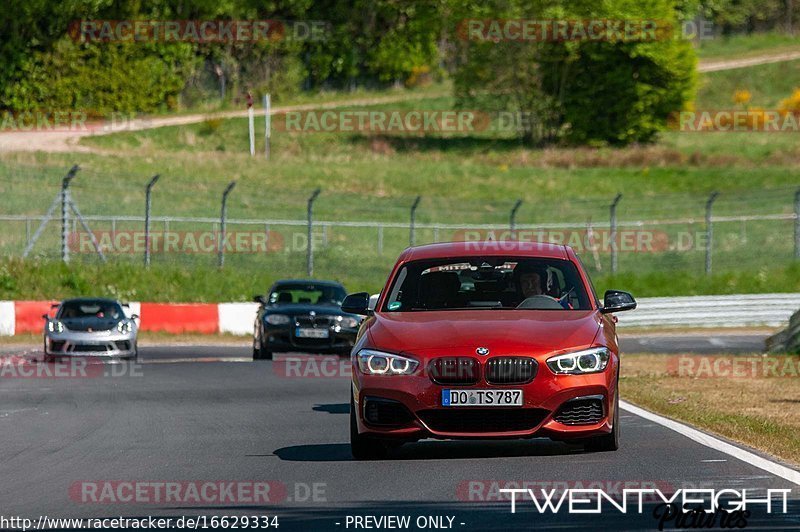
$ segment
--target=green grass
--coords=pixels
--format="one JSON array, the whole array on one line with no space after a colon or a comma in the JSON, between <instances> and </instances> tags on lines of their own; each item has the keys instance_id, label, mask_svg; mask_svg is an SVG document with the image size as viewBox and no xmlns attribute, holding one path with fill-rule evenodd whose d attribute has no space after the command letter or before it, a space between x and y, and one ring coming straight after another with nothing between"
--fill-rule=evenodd
<instances>
[{"instance_id":1,"label":"green grass","mask_svg":"<svg viewBox=\"0 0 800 532\"><path fill-rule=\"evenodd\" d=\"M781 101L789 97L796 89L800 88L800 60L794 60L738 69L707 73L700 75L700 84L695 106L697 110L706 109L719 109L728 110L744 107L734 104L732 98L735 90L749 90L752 95L750 106L768 109L776 109Z\"/></svg>"},{"instance_id":2,"label":"green grass","mask_svg":"<svg viewBox=\"0 0 800 532\"><path fill-rule=\"evenodd\" d=\"M300 276L305 270L304 226L236 224L241 219L304 220L308 195L318 186L323 192L315 204L316 221L354 220L405 224L415 195L424 196L416 217L419 223L454 224L467 229L479 224L508 224L509 210L517 198L525 200L517 216L518 224L577 224L570 236L580 235L586 223L607 224L609 203L617 192L625 193L618 210L620 223L641 220L682 221L638 227L674 242L683 235L696 239L703 231L704 202L711 191L721 192L714 209L717 216L792 214L794 190L800 183L800 149L793 134L702 133L667 132L652 146L528 149L506 135L487 132L428 136L274 132L271 161L249 157L246 119L232 120L84 138L80 143L101 151L84 154L0 154L0 192L3 214L41 215L57 192L66 168L77 162L82 168L71 191L84 214L143 215L145 183L153 173L163 176L154 190L152 215L218 218L221 192L230 180L238 181L228 203L229 231L272 231L282 243L281 251L267 254L228 254L225 271L216 270L216 254L155 254L153 269L144 271L140 254L111 253L109 266L101 266L93 254L73 254L73 267L54 264L59 248L58 222L50 224L33 250L34 262L28 267L14 261L3 263L9 274L0 274L0 299L55 297L100 290L125 299L187 301L246 300L278 278ZM607 250L582 254L599 287L629 288L639 296L675 294L800 291L800 273L793 258L793 222L789 220L715 223L714 276L704 276L704 249L697 241L687 250L657 249L653 252L620 252L617 278L608 277L610 258ZM379 290L398 253L408 244L408 227L384 228L382 250L378 252L378 228L333 226L325 232L326 241L317 245L315 275L341 280L351 289ZM786 97L799 75L800 61L710 75L699 104L725 108L736 81L752 79L767 88L753 99ZM35 222L0 221L0 249L6 257L19 257ZM454 101L431 87L410 94L424 98L371 107L384 110L451 109ZM417 229L417 243L455 239L454 229ZM171 223L170 231L213 231L212 223ZM141 232L142 222L118 220L114 230ZM112 231L110 223L93 221L94 231ZM163 231L168 228L158 220L152 230ZM765 68L780 79L762 78ZM323 236L318 223L314 235Z\"/></svg>"},{"instance_id":3,"label":"green grass","mask_svg":"<svg viewBox=\"0 0 800 532\"><path fill-rule=\"evenodd\" d=\"M156 260L150 269L143 268L139 262L113 262L106 265L79 262L69 266L51 261L23 261L11 259L0 260L0 295L5 300L33 299L37 300L58 299L89 294L133 301L203 302L248 301L257 293L264 293L274 281L282 278L305 277L303 258L271 257L245 264L228 261L224 270L215 268L212 256L207 263L189 266L176 262ZM671 295L757 293L786 290L800 293L800 266L765 267L753 274L744 271L723 273L710 276L669 271L644 274L628 273L615 276L594 274L593 281L599 294L610 288L629 290L637 297ZM350 292L365 291L376 293L382 289L395 258L391 256L346 255L321 253L316 258L315 276L340 281Z\"/></svg>"},{"instance_id":4,"label":"green grass","mask_svg":"<svg viewBox=\"0 0 800 532\"><path fill-rule=\"evenodd\" d=\"M797 37L777 32L768 32L742 35L722 36L700 40L696 48L698 54L701 60L711 60L734 59L751 56L783 52L800 48L800 43Z\"/></svg>"}]
</instances>

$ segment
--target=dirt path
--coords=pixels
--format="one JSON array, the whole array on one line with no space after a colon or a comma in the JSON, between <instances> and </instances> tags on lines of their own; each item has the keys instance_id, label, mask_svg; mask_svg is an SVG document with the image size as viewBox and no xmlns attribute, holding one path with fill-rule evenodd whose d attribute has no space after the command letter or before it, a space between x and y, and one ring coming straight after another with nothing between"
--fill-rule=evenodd
<instances>
[{"instance_id":1,"label":"dirt path","mask_svg":"<svg viewBox=\"0 0 800 532\"><path fill-rule=\"evenodd\" d=\"M763 55L739 59L701 61L698 67L698 72L704 73L743 68L772 63L796 60L800 58L800 51L793 51L780 53Z\"/></svg>"},{"instance_id":2,"label":"dirt path","mask_svg":"<svg viewBox=\"0 0 800 532\"><path fill-rule=\"evenodd\" d=\"M137 119L131 122L114 125L99 123L87 123L76 131L48 131L8 132L0 133L0 152L25 151L68 152L72 153L97 152L95 148L78 144L80 138L96 135L104 135L124 131L135 131L161 127L183 125L201 122L209 119L218 118L226 119L247 116L247 110L237 110L224 112L191 114L175 116ZM325 109L354 106L363 106L397 102L435 97L439 95L428 93L402 94L380 97L346 100L340 100L324 103L313 103L272 108L272 115L293 111ZM263 110L256 110L257 117L263 116Z\"/></svg>"},{"instance_id":3,"label":"dirt path","mask_svg":"<svg viewBox=\"0 0 800 532\"><path fill-rule=\"evenodd\" d=\"M76 153L98 151L91 147L77 144L82 137L94 135L102 135L123 131L134 131L160 127L182 125L201 122L210 118L230 118L247 116L246 110L215 113L203 113L166 117L143 119L134 122L113 126L101 124L86 124L86 128L79 131L56 131L8 132L0 133L0 152L25 151L65 152ZM701 61L698 67L699 72L704 73L743 68L759 65L800 59L800 50L736 59ZM284 112L317 109L328 109L349 106L361 106L428 98L432 94L402 94L383 97L335 101L326 103L314 103L273 108L272 114L279 114Z\"/></svg>"}]
</instances>

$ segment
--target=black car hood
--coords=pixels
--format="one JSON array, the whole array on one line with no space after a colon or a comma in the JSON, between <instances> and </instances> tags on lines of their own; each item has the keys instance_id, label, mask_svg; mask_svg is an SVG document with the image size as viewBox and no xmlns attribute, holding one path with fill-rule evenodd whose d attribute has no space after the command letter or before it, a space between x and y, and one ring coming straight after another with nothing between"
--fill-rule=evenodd
<instances>
[{"instance_id":1,"label":"black car hood","mask_svg":"<svg viewBox=\"0 0 800 532\"><path fill-rule=\"evenodd\" d=\"M298 315L309 314L312 310L318 315L337 315L358 317L355 315L343 312L340 307L332 305L295 304L281 304L279 305L271 305L266 307L266 312L269 313L293 315Z\"/></svg>"},{"instance_id":2,"label":"black car hood","mask_svg":"<svg viewBox=\"0 0 800 532\"><path fill-rule=\"evenodd\" d=\"M114 328L120 320L118 319L106 318L88 317L86 318L65 318L60 320L67 329L74 331L88 331L90 328L93 331L106 331Z\"/></svg>"}]
</instances>

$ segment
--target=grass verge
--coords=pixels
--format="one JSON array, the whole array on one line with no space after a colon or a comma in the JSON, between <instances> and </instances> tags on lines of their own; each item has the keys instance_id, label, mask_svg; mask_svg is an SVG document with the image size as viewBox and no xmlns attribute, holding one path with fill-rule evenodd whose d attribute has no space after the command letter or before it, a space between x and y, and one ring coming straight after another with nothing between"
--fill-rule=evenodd
<instances>
[{"instance_id":1,"label":"grass verge","mask_svg":"<svg viewBox=\"0 0 800 532\"><path fill-rule=\"evenodd\" d=\"M620 386L622 396L627 400L649 410L744 444L794 464L800 464L800 419L796 414L796 408L800 401L800 389L797 385L800 375L788 371L783 378L768 372L766 377L760 369L746 376L735 377L711 370L679 371L679 357L688 355L653 355L623 354ZM713 357L693 355L695 368L713 367ZM788 362L797 370L800 358L788 357L776 357L778 369ZM756 355L746 361L756 361L756 367L764 369L766 359ZM702 366L704 358L712 366Z\"/></svg>"},{"instance_id":2,"label":"grass verge","mask_svg":"<svg viewBox=\"0 0 800 532\"><path fill-rule=\"evenodd\" d=\"M271 284L278 279L304 277L304 256L297 255L289 261L281 257L241 265L227 264L223 271L211 266L190 266L180 263L156 264L147 270L138 263L80 264L65 265L54 261L30 261L12 260L0 261L0 300L43 300L82 296L107 296L129 301L166 302L218 302L251 301L254 294L264 294ZM599 294L611 288L631 291L636 297L779 292L800 292L800 265L768 267L754 272L748 270L732 271L711 275L682 273L678 276L672 271L610 275L593 275L593 281ZM396 256L349 257L338 255L320 255L314 277L342 282L349 292L365 291L376 293L382 289Z\"/></svg>"},{"instance_id":3,"label":"grass verge","mask_svg":"<svg viewBox=\"0 0 800 532\"><path fill-rule=\"evenodd\" d=\"M736 59L767 54L779 53L798 49L797 37L781 32L764 32L759 33L725 36L720 36L710 39L701 39L696 47L697 54L701 60L713 60Z\"/></svg>"}]
</instances>

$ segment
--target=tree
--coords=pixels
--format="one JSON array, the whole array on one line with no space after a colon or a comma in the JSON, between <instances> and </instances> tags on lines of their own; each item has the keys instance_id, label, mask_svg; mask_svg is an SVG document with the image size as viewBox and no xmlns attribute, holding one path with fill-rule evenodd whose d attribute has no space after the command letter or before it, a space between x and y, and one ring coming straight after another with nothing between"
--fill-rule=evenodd
<instances>
[{"instance_id":1,"label":"tree","mask_svg":"<svg viewBox=\"0 0 800 532\"><path fill-rule=\"evenodd\" d=\"M613 0L602 3L584 0L573 0L569 5L553 0L499 0L493 3L477 2L462 7L461 14L466 20L561 20L576 21L597 20L658 21L659 27L674 30L659 34L658 40L516 40L501 39L497 41L463 38L458 41L455 93L460 105L516 113L523 118L517 121L519 136L528 143L542 143L561 138L578 143L606 142L614 144L647 141L666 126L667 118L691 99L694 86L696 60L690 43L680 39L678 28L682 14L673 0L651 0L645 1Z\"/></svg>"}]
</instances>

